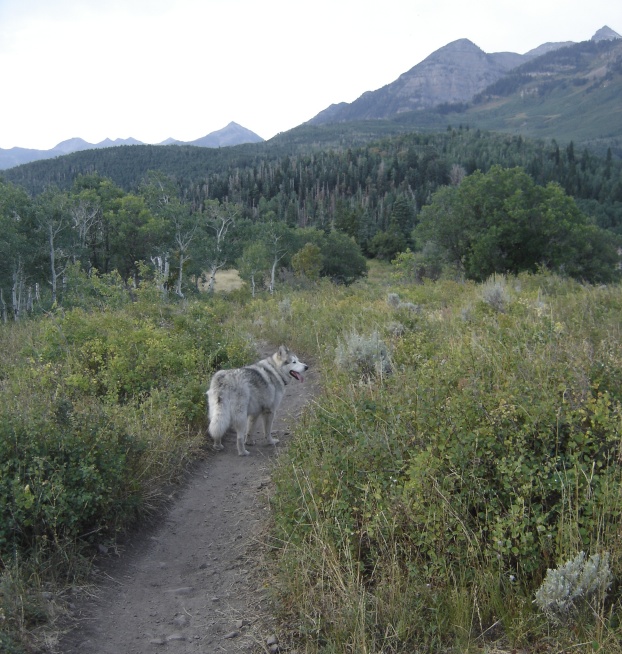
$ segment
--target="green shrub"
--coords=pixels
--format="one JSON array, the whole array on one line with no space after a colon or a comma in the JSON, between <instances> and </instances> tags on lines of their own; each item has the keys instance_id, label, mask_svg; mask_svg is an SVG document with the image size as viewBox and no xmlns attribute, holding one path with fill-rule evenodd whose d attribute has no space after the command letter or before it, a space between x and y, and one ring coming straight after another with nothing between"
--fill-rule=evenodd
<instances>
[{"instance_id":1,"label":"green shrub","mask_svg":"<svg viewBox=\"0 0 622 654\"><path fill-rule=\"evenodd\" d=\"M161 485L171 479L184 461L201 443L206 420L205 392L212 372L219 367L238 366L253 356L246 340L225 333L222 323L230 307L215 302L178 307L142 302L122 308L94 312L79 308L57 313L24 331L25 340L14 339L15 357L5 364L5 382L0 391L0 510L7 518L0 523L0 559L8 552L33 550L42 539L61 545L86 537L113 537L116 530L123 527L157 497Z\"/></svg>"},{"instance_id":2,"label":"green shrub","mask_svg":"<svg viewBox=\"0 0 622 654\"><path fill-rule=\"evenodd\" d=\"M386 301L365 300L365 288L348 297L332 297L332 315L322 333L325 391L284 456L280 457L274 506L276 542L283 543L281 566L288 576L298 559L294 586L282 577L283 605L312 635L308 651L441 651L452 647L462 652L487 638L503 638L510 649L543 639L549 626L534 610L534 597L549 568L583 550L591 555L606 548L615 562L620 562L619 532L622 509L619 466L622 411L619 380L622 368L621 311L622 294L619 287L595 288L543 274L498 278L483 286L450 282L400 287L400 293L419 307L417 312L402 311L400 297L392 292ZM366 361L355 344L368 333L390 337L393 376L368 375L364 385L356 361ZM619 592L613 586L608 609L576 631L602 645L615 642L619 617ZM337 341L338 362L351 363L334 372L328 343ZM319 302L296 317L299 330L306 316L320 315ZM556 634L560 643L576 644L569 632ZM342 324L357 324L350 339ZM410 607L410 620L404 616L403 606ZM329 611L330 621L318 618Z\"/></svg>"},{"instance_id":3,"label":"green shrub","mask_svg":"<svg viewBox=\"0 0 622 654\"><path fill-rule=\"evenodd\" d=\"M0 526L0 551L27 550L35 546L40 538L62 545L89 534L109 534L135 516L140 498L136 473L139 459L145 447L132 436L113 424L105 412L96 407L75 411L71 403L62 400L50 406L50 414L31 415L26 422L23 415L3 415L0 430L0 508L5 518Z\"/></svg>"}]
</instances>

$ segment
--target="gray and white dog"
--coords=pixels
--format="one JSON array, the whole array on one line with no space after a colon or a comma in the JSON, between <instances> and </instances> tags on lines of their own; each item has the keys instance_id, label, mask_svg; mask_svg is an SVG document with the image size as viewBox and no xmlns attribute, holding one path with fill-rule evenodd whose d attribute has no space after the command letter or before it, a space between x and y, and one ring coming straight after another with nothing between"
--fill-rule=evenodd
<instances>
[{"instance_id":1,"label":"gray and white dog","mask_svg":"<svg viewBox=\"0 0 622 654\"><path fill-rule=\"evenodd\" d=\"M279 441L271 436L272 425L275 413L281 403L287 384L293 379L304 381L302 374L309 367L300 360L282 344L274 355L243 368L222 370L214 374L207 392L209 420L209 432L214 442L214 450L223 450L222 437L230 427L237 433L237 449L240 456L249 455L245 446L259 416L263 418L264 432L268 443L276 445Z\"/></svg>"}]
</instances>

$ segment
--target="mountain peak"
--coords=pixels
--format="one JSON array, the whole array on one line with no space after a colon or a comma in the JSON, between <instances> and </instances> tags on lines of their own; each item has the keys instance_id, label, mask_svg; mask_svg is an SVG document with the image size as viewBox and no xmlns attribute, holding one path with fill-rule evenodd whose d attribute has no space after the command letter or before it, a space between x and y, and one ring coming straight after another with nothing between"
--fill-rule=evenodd
<instances>
[{"instance_id":1,"label":"mountain peak","mask_svg":"<svg viewBox=\"0 0 622 654\"><path fill-rule=\"evenodd\" d=\"M601 28L592 36L591 40L594 41L613 40L622 38L622 36L607 26L606 25Z\"/></svg>"},{"instance_id":2,"label":"mountain peak","mask_svg":"<svg viewBox=\"0 0 622 654\"><path fill-rule=\"evenodd\" d=\"M57 144L53 149L55 153L61 152L62 153L69 153L80 150L86 149L93 146L87 142L83 139L78 137L74 137L63 141Z\"/></svg>"},{"instance_id":3,"label":"mountain peak","mask_svg":"<svg viewBox=\"0 0 622 654\"><path fill-rule=\"evenodd\" d=\"M333 105L311 119L309 123L316 124L385 118L409 111L427 109L443 103L452 104L468 101L477 93L500 78L506 71L520 62L512 60L511 53L488 55L469 39L462 38L441 47L394 81L378 90L365 92L351 104Z\"/></svg>"},{"instance_id":4,"label":"mountain peak","mask_svg":"<svg viewBox=\"0 0 622 654\"><path fill-rule=\"evenodd\" d=\"M219 147L235 145L243 143L256 143L265 140L250 130L233 121L231 121L226 127L211 133L203 137L190 142L187 144L203 147Z\"/></svg>"},{"instance_id":5,"label":"mountain peak","mask_svg":"<svg viewBox=\"0 0 622 654\"><path fill-rule=\"evenodd\" d=\"M447 51L447 50L454 51L462 51L467 50L483 52L477 45L470 40L466 38L462 38L451 42L437 50L436 52Z\"/></svg>"},{"instance_id":6,"label":"mountain peak","mask_svg":"<svg viewBox=\"0 0 622 654\"><path fill-rule=\"evenodd\" d=\"M90 143L81 138L76 137L59 142L55 147L49 150L40 150L15 147L8 150L0 149L0 171L33 161L65 155L84 150L99 149L130 145L143 145L143 143L131 137L126 139L118 138L113 140L108 138L96 144ZM246 143L257 143L265 140L259 136L235 122L231 121L226 127L189 143L170 138L164 141L159 145L193 145L201 147L221 147L238 145Z\"/></svg>"},{"instance_id":7,"label":"mountain peak","mask_svg":"<svg viewBox=\"0 0 622 654\"><path fill-rule=\"evenodd\" d=\"M468 57L474 58L486 57L486 53L473 42L466 38L462 38L449 43L435 51L425 59L418 66L427 62L436 62L457 59L455 58Z\"/></svg>"}]
</instances>

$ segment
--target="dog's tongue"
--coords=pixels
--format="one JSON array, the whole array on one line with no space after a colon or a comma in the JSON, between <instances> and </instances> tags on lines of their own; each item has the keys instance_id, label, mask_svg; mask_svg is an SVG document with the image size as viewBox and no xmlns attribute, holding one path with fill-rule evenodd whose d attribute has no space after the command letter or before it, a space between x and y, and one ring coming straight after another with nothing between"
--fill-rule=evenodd
<instances>
[{"instance_id":1,"label":"dog's tongue","mask_svg":"<svg viewBox=\"0 0 622 654\"><path fill-rule=\"evenodd\" d=\"M304 380L303 376L301 375L297 372L292 370L291 372L290 370L290 375L297 379L298 381L303 382Z\"/></svg>"}]
</instances>

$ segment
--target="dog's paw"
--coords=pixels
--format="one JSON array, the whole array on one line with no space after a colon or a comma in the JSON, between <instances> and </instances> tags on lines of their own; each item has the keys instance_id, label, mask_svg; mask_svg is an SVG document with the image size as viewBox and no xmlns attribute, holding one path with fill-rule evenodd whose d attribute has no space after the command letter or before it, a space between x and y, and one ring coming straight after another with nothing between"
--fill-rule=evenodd
<instances>
[{"instance_id":1,"label":"dog's paw","mask_svg":"<svg viewBox=\"0 0 622 654\"><path fill-rule=\"evenodd\" d=\"M224 446L221 444L214 444L213 446L213 450L218 451L224 450Z\"/></svg>"},{"instance_id":2,"label":"dog's paw","mask_svg":"<svg viewBox=\"0 0 622 654\"><path fill-rule=\"evenodd\" d=\"M278 439L274 438L270 438L268 441L269 444L274 445L278 444L281 441Z\"/></svg>"},{"instance_id":3,"label":"dog's paw","mask_svg":"<svg viewBox=\"0 0 622 654\"><path fill-rule=\"evenodd\" d=\"M250 452L249 451L245 449L243 452L239 452L239 456L249 456L250 454Z\"/></svg>"}]
</instances>

